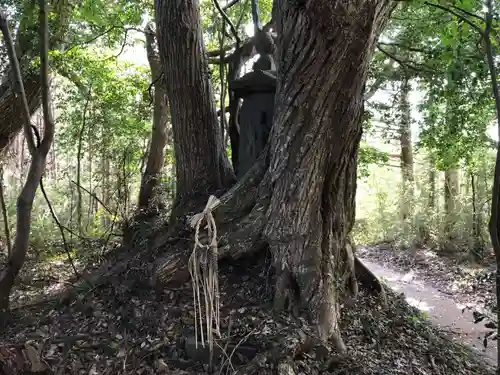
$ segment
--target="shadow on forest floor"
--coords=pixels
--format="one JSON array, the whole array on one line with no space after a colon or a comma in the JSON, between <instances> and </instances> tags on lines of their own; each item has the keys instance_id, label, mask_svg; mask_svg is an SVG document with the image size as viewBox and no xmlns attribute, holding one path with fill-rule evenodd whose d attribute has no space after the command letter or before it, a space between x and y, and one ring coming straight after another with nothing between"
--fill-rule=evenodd
<instances>
[{"instance_id":1,"label":"shadow on forest floor","mask_svg":"<svg viewBox=\"0 0 500 375\"><path fill-rule=\"evenodd\" d=\"M146 249L141 253L116 249L112 263L117 264L123 259L129 259L123 267L115 268L94 287L81 287L68 298L68 292L42 303L16 307L8 324L4 326L0 346L0 373L8 375L21 374L20 370L31 363L23 358L23 353L48 374L162 374L179 375L207 373L207 351L195 345L192 289L188 283L176 289L152 290L145 277L146 271L158 254ZM386 310L374 299L362 294L343 307L341 325L343 337L348 348L348 356L342 357L336 354L333 344L321 345L316 342L314 330L304 319L292 319L286 314L274 314L270 308L273 283L273 276L270 270L269 256L261 256L230 265L222 261L220 265L221 313L221 338L218 343L225 351L215 349L220 356L214 359L214 374L233 374L239 369L238 374L340 374L375 375L410 374L425 375L438 374L471 375L494 374L490 369L467 349L444 338L438 330L430 325L416 309L410 306L402 299L389 292L389 306ZM231 365L220 368L225 352L231 353ZM186 240L184 246L191 246Z\"/></svg>"}]
</instances>

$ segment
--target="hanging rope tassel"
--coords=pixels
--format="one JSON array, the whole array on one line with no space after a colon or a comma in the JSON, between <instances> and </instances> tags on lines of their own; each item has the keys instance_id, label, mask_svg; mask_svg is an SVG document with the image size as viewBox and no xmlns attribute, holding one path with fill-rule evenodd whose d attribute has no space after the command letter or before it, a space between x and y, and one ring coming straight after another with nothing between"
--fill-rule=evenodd
<instances>
[{"instance_id":1,"label":"hanging rope tassel","mask_svg":"<svg viewBox=\"0 0 500 375\"><path fill-rule=\"evenodd\" d=\"M214 329L216 335L220 337L220 324L219 319L220 301L218 277L218 255L217 230L212 211L220 205L220 200L212 195L209 198L205 208L201 213L196 214L191 217L190 222L191 227L195 228L195 243L188 265L192 281L194 303L195 331L196 349L199 335L202 346L205 347L205 341L208 343L211 359L213 351L213 339ZM209 244L202 244L199 239L199 231L203 220L205 220L209 240ZM205 316L203 316L202 309L201 293L203 293L203 303L205 307ZM203 327L204 319L206 326L206 341Z\"/></svg>"}]
</instances>

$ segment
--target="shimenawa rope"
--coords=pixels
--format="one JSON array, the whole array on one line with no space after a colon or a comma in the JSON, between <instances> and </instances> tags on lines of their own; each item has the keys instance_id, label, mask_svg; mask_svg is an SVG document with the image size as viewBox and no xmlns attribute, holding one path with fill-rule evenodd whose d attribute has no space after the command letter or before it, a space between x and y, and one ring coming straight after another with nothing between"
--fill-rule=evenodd
<instances>
[{"instance_id":1,"label":"shimenawa rope","mask_svg":"<svg viewBox=\"0 0 500 375\"><path fill-rule=\"evenodd\" d=\"M217 231L212 211L221 204L219 199L212 195L208 199L205 209L200 213L193 215L190 220L190 224L195 230L195 243L188 265L192 281L194 304L195 330L196 349L198 342L198 330L200 330L201 342L202 346L205 347L205 340L208 344L210 353L213 353L213 337L214 331L220 337L219 310L218 260ZM207 244L202 244L199 239L199 231L203 220L205 220L209 243ZM205 318L202 313L202 305L200 289L202 289L205 308ZM206 323L206 340L204 335L203 322L204 318Z\"/></svg>"}]
</instances>

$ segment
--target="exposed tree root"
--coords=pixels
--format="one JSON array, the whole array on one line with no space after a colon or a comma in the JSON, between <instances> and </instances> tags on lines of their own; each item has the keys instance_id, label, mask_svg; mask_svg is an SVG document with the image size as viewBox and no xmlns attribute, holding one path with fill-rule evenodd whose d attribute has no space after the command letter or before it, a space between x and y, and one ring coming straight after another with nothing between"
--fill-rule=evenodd
<instances>
[{"instance_id":1,"label":"exposed tree root","mask_svg":"<svg viewBox=\"0 0 500 375\"><path fill-rule=\"evenodd\" d=\"M382 305L386 308L388 304L387 301L387 297L384 286L378 278L359 260L359 258L355 257L355 274L357 279L363 288L373 293L377 293L381 300Z\"/></svg>"},{"instance_id":2,"label":"exposed tree root","mask_svg":"<svg viewBox=\"0 0 500 375\"><path fill-rule=\"evenodd\" d=\"M261 185L266 169L267 150L263 155L246 175L232 188L220 197L221 204L214 213L218 232L222 234L218 240L219 246L219 260L227 258L237 259L244 255L261 250L265 247L261 237L267 203L265 199L258 199ZM187 217L179 217L177 223L173 224L168 233L155 241L152 249L157 250L169 244L177 250L170 253L158 260L151 280L152 284L181 284L189 280L189 274L187 264L190 254L189 247L176 248L172 242L181 237L193 237L193 231L187 224ZM196 213L195 208L200 211L206 202L206 197L204 202L198 201L196 205L191 204L188 212L184 211L184 215ZM205 231L200 231L200 242L204 243L207 239Z\"/></svg>"},{"instance_id":3,"label":"exposed tree root","mask_svg":"<svg viewBox=\"0 0 500 375\"><path fill-rule=\"evenodd\" d=\"M266 171L266 153L243 179L220 198L222 204L214 212L219 238L219 260L226 259L234 260L270 248L275 260L276 279L274 305L275 310L289 310L294 316L298 316L302 308L308 309L310 321L319 328L318 335L324 341L332 338L340 354L345 353L346 347L341 338L338 322L340 314L339 300L347 293L356 296L359 281L362 287L381 294L385 306L387 302L383 286L375 276L355 257L352 245L349 240L343 243L330 242L315 246L313 242L305 243L301 236L293 235L284 242L281 233L277 242L266 234L270 197L270 178ZM190 280L187 266L190 253L190 245L179 248L172 246L176 249L158 261L151 281L158 287L167 284L180 285ZM322 250L324 246L332 247L326 253L341 254L342 260L325 265L325 259L315 256L316 252ZM202 242L207 240L204 233L200 233ZM295 265L285 264L292 259ZM336 249L341 245L345 249ZM330 226L326 222L325 229ZM334 275L342 275L339 279ZM157 244L162 246L165 242ZM300 259L293 258L298 255Z\"/></svg>"},{"instance_id":4,"label":"exposed tree root","mask_svg":"<svg viewBox=\"0 0 500 375\"><path fill-rule=\"evenodd\" d=\"M356 278L355 261L355 257L353 247L351 242L348 238L346 245L345 253L347 258L345 260L348 273L348 280L351 294L356 297L358 293L358 283Z\"/></svg>"}]
</instances>

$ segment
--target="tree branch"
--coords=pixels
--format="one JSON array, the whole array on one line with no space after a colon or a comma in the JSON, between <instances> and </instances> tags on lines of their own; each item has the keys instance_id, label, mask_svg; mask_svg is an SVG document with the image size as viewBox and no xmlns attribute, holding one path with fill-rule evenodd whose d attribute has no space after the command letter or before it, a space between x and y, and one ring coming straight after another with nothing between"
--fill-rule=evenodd
<instances>
[{"instance_id":1,"label":"tree branch","mask_svg":"<svg viewBox=\"0 0 500 375\"><path fill-rule=\"evenodd\" d=\"M73 180L71 180L71 183L75 184L76 186L80 188L86 192L100 203L103 208L111 215L115 215L103 202L102 200L98 198L96 194L92 192L80 185L78 185L78 183Z\"/></svg>"},{"instance_id":2,"label":"tree branch","mask_svg":"<svg viewBox=\"0 0 500 375\"><path fill-rule=\"evenodd\" d=\"M365 92L364 97L363 99L366 101L370 100L375 94L384 82L384 78L379 76L371 87L369 91Z\"/></svg>"},{"instance_id":3,"label":"tree branch","mask_svg":"<svg viewBox=\"0 0 500 375\"><path fill-rule=\"evenodd\" d=\"M232 49L236 47L234 45L232 46L224 46L222 50L218 49L220 50L208 51L207 53L207 57L219 57L222 51L223 52L228 52L232 50Z\"/></svg>"},{"instance_id":4,"label":"tree branch","mask_svg":"<svg viewBox=\"0 0 500 375\"><path fill-rule=\"evenodd\" d=\"M50 106L51 102L50 92L48 58L49 43L48 22L48 14L44 0L40 0L40 35L39 35L41 46L40 62L41 62L40 70L41 78L41 89L42 105L44 124L44 134L43 139L39 147L44 154L48 153L54 137L54 124L52 110Z\"/></svg>"},{"instance_id":5,"label":"tree branch","mask_svg":"<svg viewBox=\"0 0 500 375\"><path fill-rule=\"evenodd\" d=\"M69 228L65 228L59 220L45 190L43 183L43 176L40 179L40 188L48 207L52 217L55 223L58 227L60 231L63 243L64 249L67 255L70 264L72 268L74 273L76 277L81 277L81 276L76 267L72 258L66 238L64 232L64 228L70 232L73 232L68 229ZM41 144L41 139L38 129L32 125L32 129L36 139L37 143L37 148L39 148Z\"/></svg>"},{"instance_id":6,"label":"tree branch","mask_svg":"<svg viewBox=\"0 0 500 375\"><path fill-rule=\"evenodd\" d=\"M101 37L107 34L116 29L122 29L127 33L130 31L136 31L142 33L145 31L134 27L125 27L122 25L113 25L104 31L94 36L83 42L79 43L77 43L64 50L64 53L66 53L77 47L89 44L95 41Z\"/></svg>"},{"instance_id":7,"label":"tree branch","mask_svg":"<svg viewBox=\"0 0 500 375\"><path fill-rule=\"evenodd\" d=\"M242 51L250 50L247 55L250 57L252 56L253 44L253 38L250 38L242 43L240 47ZM224 63L228 63L236 57L240 58L236 52L236 43L232 46L228 47L224 47L224 49L228 48L228 50L235 49L235 50L232 54L225 57ZM219 49L214 51L208 51L207 54L208 57L213 57L220 56L221 52ZM271 28L273 21L272 20L263 26L262 30L267 31ZM220 59L208 59L209 64L220 64Z\"/></svg>"},{"instance_id":8,"label":"tree branch","mask_svg":"<svg viewBox=\"0 0 500 375\"><path fill-rule=\"evenodd\" d=\"M480 16L470 12L457 6L453 5L451 5L451 7L470 16L478 19L486 23L486 19Z\"/></svg>"},{"instance_id":9,"label":"tree branch","mask_svg":"<svg viewBox=\"0 0 500 375\"><path fill-rule=\"evenodd\" d=\"M229 9L240 2L242 0L232 0L223 7L221 8L225 11Z\"/></svg>"},{"instance_id":10,"label":"tree branch","mask_svg":"<svg viewBox=\"0 0 500 375\"><path fill-rule=\"evenodd\" d=\"M480 35L484 37L484 33L482 29L467 18L452 10L441 5L432 3L425 0L424 4L434 7L447 12L453 15L467 23L477 31Z\"/></svg>"},{"instance_id":11,"label":"tree branch","mask_svg":"<svg viewBox=\"0 0 500 375\"><path fill-rule=\"evenodd\" d=\"M425 69L417 67L407 61L404 61L399 58L393 54L382 48L381 44L377 44L377 49L388 57L395 61L402 66L410 69L417 72L426 72L432 74L436 73L436 71L435 70L431 70L426 67Z\"/></svg>"},{"instance_id":12,"label":"tree branch","mask_svg":"<svg viewBox=\"0 0 500 375\"><path fill-rule=\"evenodd\" d=\"M229 24L232 33L234 38L235 38L237 49L240 44L241 44L241 40L238 35L237 31L233 24L227 15L221 7L217 0L213 0L213 2L215 6L224 20ZM220 54L223 54L223 51L221 51Z\"/></svg>"},{"instance_id":13,"label":"tree branch","mask_svg":"<svg viewBox=\"0 0 500 375\"><path fill-rule=\"evenodd\" d=\"M383 46L396 47L412 52L422 53L425 54L430 55L431 53L432 52L421 49L400 44L401 43L389 43L379 42L378 45Z\"/></svg>"}]
</instances>

